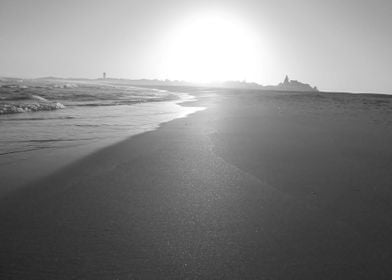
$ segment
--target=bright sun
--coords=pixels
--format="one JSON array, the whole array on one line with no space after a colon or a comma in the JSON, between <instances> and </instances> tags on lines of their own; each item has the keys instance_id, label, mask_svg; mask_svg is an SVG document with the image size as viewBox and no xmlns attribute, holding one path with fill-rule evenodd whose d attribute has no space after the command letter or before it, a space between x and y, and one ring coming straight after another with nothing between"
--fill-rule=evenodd
<instances>
[{"instance_id":1,"label":"bright sun","mask_svg":"<svg viewBox=\"0 0 392 280\"><path fill-rule=\"evenodd\" d=\"M168 41L168 48L166 57L165 68L166 76L171 79L187 80L197 82L205 82L231 80L257 79L261 75L262 63L265 59L261 56L266 53L261 48L257 34L252 33L250 29L245 26L235 19L223 14L205 14L201 16L190 17L178 26L182 26L174 31L171 37Z\"/></svg>"}]
</instances>

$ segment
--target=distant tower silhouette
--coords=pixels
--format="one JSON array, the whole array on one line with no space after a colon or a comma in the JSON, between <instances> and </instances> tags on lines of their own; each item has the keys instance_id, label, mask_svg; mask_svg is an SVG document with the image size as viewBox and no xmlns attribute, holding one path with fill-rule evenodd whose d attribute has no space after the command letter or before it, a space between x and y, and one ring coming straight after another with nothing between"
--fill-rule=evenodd
<instances>
[{"instance_id":1,"label":"distant tower silhouette","mask_svg":"<svg viewBox=\"0 0 392 280\"><path fill-rule=\"evenodd\" d=\"M103 72L103 79L106 79L106 72Z\"/></svg>"},{"instance_id":2,"label":"distant tower silhouette","mask_svg":"<svg viewBox=\"0 0 392 280\"><path fill-rule=\"evenodd\" d=\"M286 75L284 82L284 84L288 84L290 80L289 79L288 75Z\"/></svg>"}]
</instances>

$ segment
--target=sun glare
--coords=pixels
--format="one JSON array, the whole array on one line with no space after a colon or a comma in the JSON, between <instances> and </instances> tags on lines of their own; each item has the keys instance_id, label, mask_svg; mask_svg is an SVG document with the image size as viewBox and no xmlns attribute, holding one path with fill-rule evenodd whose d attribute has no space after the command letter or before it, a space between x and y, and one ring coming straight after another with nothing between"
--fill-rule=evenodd
<instances>
[{"instance_id":1,"label":"sun glare","mask_svg":"<svg viewBox=\"0 0 392 280\"><path fill-rule=\"evenodd\" d=\"M203 16L199 15L190 18L177 25L182 26L174 31L168 41L168 47L165 65L165 71L168 78L192 81L197 82L205 82L233 80L257 79L263 62L261 45L258 40L258 36L243 24L237 20L227 15L217 14L204 14Z\"/></svg>"}]
</instances>

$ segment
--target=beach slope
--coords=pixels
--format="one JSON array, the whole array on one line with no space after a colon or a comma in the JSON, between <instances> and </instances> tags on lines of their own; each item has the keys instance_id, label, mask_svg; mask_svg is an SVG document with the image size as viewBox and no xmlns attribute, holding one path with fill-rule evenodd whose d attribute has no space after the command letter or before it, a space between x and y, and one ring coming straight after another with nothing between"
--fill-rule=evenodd
<instances>
[{"instance_id":1,"label":"beach slope","mask_svg":"<svg viewBox=\"0 0 392 280\"><path fill-rule=\"evenodd\" d=\"M182 89L190 91L200 100L183 106L202 106L208 108L189 117L168 122L155 131L145 133L99 151L45 178L1 198L0 209L0 278L5 279L315 279L391 279L392 243L392 160L391 99L377 96L355 96L344 94L267 92L243 90L210 90Z\"/></svg>"}]
</instances>

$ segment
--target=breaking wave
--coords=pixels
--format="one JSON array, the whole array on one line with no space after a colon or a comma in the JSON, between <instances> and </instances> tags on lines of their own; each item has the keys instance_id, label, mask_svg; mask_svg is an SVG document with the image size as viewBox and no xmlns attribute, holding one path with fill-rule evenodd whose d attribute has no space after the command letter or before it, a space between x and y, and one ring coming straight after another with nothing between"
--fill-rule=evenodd
<instances>
[{"instance_id":1,"label":"breaking wave","mask_svg":"<svg viewBox=\"0 0 392 280\"><path fill-rule=\"evenodd\" d=\"M67 107L92 107L107 106L130 105L137 103L167 101L177 99L178 97L166 91L153 89L139 88L123 85L100 84L96 82L82 83L77 85L72 83L58 83L39 81L22 81L16 82L12 81L4 85L0 79L0 115L18 113L45 111L50 111Z\"/></svg>"},{"instance_id":2,"label":"breaking wave","mask_svg":"<svg viewBox=\"0 0 392 280\"><path fill-rule=\"evenodd\" d=\"M0 105L0 115L5 114L22 113L29 112L46 111L50 111L58 109L62 109L66 107L62 103L58 102L51 102L40 100L35 101L37 102L6 102L8 103L1 102Z\"/></svg>"}]
</instances>

